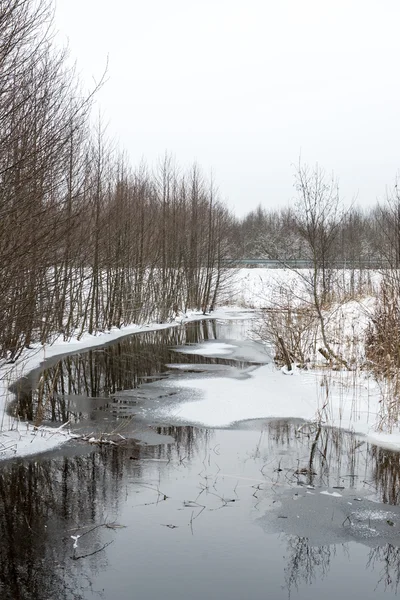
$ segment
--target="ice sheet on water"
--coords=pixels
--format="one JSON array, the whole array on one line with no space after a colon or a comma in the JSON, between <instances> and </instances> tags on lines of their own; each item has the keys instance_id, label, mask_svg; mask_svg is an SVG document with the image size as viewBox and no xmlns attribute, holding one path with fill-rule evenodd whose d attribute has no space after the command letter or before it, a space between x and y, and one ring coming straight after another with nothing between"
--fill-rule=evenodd
<instances>
[{"instance_id":1,"label":"ice sheet on water","mask_svg":"<svg viewBox=\"0 0 400 600\"><path fill-rule=\"evenodd\" d=\"M178 347L173 350L180 353L219 358L218 357L251 363L260 364L265 364L272 361L271 355L264 344L249 339L247 340L240 340L232 342L232 340L218 341L211 340L197 344Z\"/></svg>"},{"instance_id":2,"label":"ice sheet on water","mask_svg":"<svg viewBox=\"0 0 400 600\"><path fill-rule=\"evenodd\" d=\"M323 546L351 541L356 541L369 546L374 546L392 542L398 546L398 527L400 523L400 507L394 505L389 512L386 504L373 502L366 496L360 498L360 508L355 509L352 503L354 496L351 489L343 490L343 497L334 497L331 493L323 495L324 490L318 494L308 494L306 489L297 493L294 503L292 490L288 490L281 496L279 504L268 510L257 522L268 532L277 531L307 539L309 546Z\"/></svg>"},{"instance_id":3,"label":"ice sheet on water","mask_svg":"<svg viewBox=\"0 0 400 600\"><path fill-rule=\"evenodd\" d=\"M225 372L233 368L228 365L220 364L210 364L202 363L198 364L184 363L172 363L165 365L168 369L186 372L200 372L198 373L207 372Z\"/></svg>"},{"instance_id":4,"label":"ice sheet on water","mask_svg":"<svg viewBox=\"0 0 400 600\"><path fill-rule=\"evenodd\" d=\"M236 346L231 344L218 342L214 341L210 341L190 346L182 346L174 349L174 351L187 354L198 354L202 356L214 356L227 355L232 354Z\"/></svg>"}]
</instances>

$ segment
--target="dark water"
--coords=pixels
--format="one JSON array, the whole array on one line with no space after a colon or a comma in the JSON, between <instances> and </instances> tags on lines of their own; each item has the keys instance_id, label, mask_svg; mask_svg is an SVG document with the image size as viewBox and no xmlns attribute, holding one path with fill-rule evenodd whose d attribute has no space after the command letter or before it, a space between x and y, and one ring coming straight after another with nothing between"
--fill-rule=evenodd
<instances>
[{"instance_id":1,"label":"dark water","mask_svg":"<svg viewBox=\"0 0 400 600\"><path fill-rule=\"evenodd\" d=\"M188 364L186 371L204 371L210 374L228 372L233 369L237 371L250 365L268 362L269 359L264 350L251 353L253 361L244 360L239 351L234 358L214 357L183 354L176 350L203 342L215 342L233 334L241 338L248 322L242 320L235 324L206 320L188 323L184 326L128 336L116 342L84 352L67 356L60 360L56 358L47 361L48 369L39 368L17 382L10 388L16 395L17 401L13 406L13 411L22 418L40 422L64 423L69 420L73 424L99 421L107 420L129 418L136 413L134 407L145 395L151 397L144 384L179 374L174 366ZM242 347L247 344L242 340Z\"/></svg>"},{"instance_id":2,"label":"dark water","mask_svg":"<svg viewBox=\"0 0 400 600\"><path fill-rule=\"evenodd\" d=\"M139 423L138 429L147 433L140 444L130 436L119 446L94 447L80 442L47 455L0 464L0 599L19 599L165 599L330 598L396 598L400 579L400 454L372 445L349 433L285 420L246 422L236 429L217 430ZM63 370L69 360L73 384L64 370L62 381L55 375L61 366L53 365L52 405L42 393L42 404L56 420L73 415L78 427L94 426L104 418L123 423L128 418L113 415L114 398L124 389L138 390L151 376L178 376L167 364L218 365L227 370L249 364L241 360L207 359L170 352L166 341L160 344L150 334L141 341L135 337L99 352L62 359ZM226 340L241 335L240 328L207 325L207 333ZM74 392L89 399L101 398L102 406L78 411L70 396ZM175 344L182 345L193 334L192 330L163 332L175 338ZM130 351L142 353L146 367L134 368L135 354L129 359ZM34 417L40 395L36 390L29 396ZM202 339L202 334L190 338L192 343ZM128 419L133 433L135 416ZM205 376L213 376L211 371L204 366ZM57 401L65 401L65 408L58 408Z\"/></svg>"}]
</instances>

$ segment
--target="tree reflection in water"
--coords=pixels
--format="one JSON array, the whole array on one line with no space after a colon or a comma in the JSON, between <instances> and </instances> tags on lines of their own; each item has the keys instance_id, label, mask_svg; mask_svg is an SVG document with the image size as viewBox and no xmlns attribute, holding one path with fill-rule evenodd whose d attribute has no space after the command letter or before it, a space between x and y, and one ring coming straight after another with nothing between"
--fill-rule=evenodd
<instances>
[{"instance_id":1,"label":"tree reflection in water","mask_svg":"<svg viewBox=\"0 0 400 600\"><path fill-rule=\"evenodd\" d=\"M400 453L375 446L371 446L371 455L373 459L374 467L373 477L376 487L382 498L382 502L398 506L400 498Z\"/></svg>"},{"instance_id":2,"label":"tree reflection in water","mask_svg":"<svg viewBox=\"0 0 400 600\"><path fill-rule=\"evenodd\" d=\"M79 539L79 555L90 554L117 538L119 532L100 525L111 522L116 518L125 499L126 481L141 481L144 475L142 457L179 461L179 449L173 445L139 446L132 442L128 447L104 447L87 455L5 463L0 470L0 600L19 600L80 599L89 587L96 593L94 581L96 573L106 568L106 553L102 552L74 561L71 535L88 531L97 526L93 531ZM205 431L188 427L168 428L169 435L175 435L187 457L193 456L196 450L200 452L209 438Z\"/></svg>"},{"instance_id":3,"label":"tree reflection in water","mask_svg":"<svg viewBox=\"0 0 400 600\"><path fill-rule=\"evenodd\" d=\"M39 424L43 419L55 422L78 421L83 418L87 418L91 411L96 410L100 400L124 390L132 390L152 379L162 379L168 373L168 363L219 365L245 367L248 363L221 358L207 357L194 354L188 355L177 352L172 349L188 344L193 344L208 340L218 339L215 320L191 322L185 325L164 330L131 335L107 346L65 357L46 370L34 372L28 379L24 378L11 388L16 394L17 400L15 409L18 415ZM87 397L87 408L85 412L76 409L74 397Z\"/></svg>"},{"instance_id":4,"label":"tree reflection in water","mask_svg":"<svg viewBox=\"0 0 400 600\"><path fill-rule=\"evenodd\" d=\"M99 525L117 514L124 497L123 491L127 477L139 480L143 475L142 453L149 457L178 464L205 460L204 448L211 446L209 432L200 428L163 426L156 429L157 433L172 436L176 444L141 447L133 443L124 447L100 449L84 456L47 459L3 465L0 470L0 597L6 599L79 598L101 568L106 567L106 552L77 561L71 560L72 546L71 535L77 527ZM33 393L22 386L19 396L19 413L34 419L49 418L55 421L78 420L88 416L99 398L107 398L123 390L134 389L154 377L164 377L169 363L215 364L241 366L235 361L172 352L171 347L217 338L214 322L196 322L185 327L131 336L107 347L64 358L39 376L37 387ZM303 424L281 419L266 422L260 434L259 441L252 455L266 479L266 487L279 483L285 486L311 485L328 487L339 486L355 490L366 487L387 504L398 505L400 498L400 454L370 444L351 433L310 423ZM285 571L285 582L289 593L303 583L307 585L326 576L339 545L311 546L307 537L289 535ZM400 576L400 549L391 543L370 550L367 568L380 570L378 585L397 592ZM100 527L81 540L80 547L89 552L114 539L117 533ZM72 395L84 396L93 401L85 411L75 411ZM346 543L340 546L346 552Z\"/></svg>"},{"instance_id":5,"label":"tree reflection in water","mask_svg":"<svg viewBox=\"0 0 400 600\"><path fill-rule=\"evenodd\" d=\"M383 546L379 546L370 550L367 568L377 569L380 573L380 577L377 584L377 588L382 585L385 590L392 590L397 594L400 581L400 548L391 544L386 544Z\"/></svg>"},{"instance_id":6,"label":"tree reflection in water","mask_svg":"<svg viewBox=\"0 0 400 600\"><path fill-rule=\"evenodd\" d=\"M81 565L71 559L71 546L70 531L80 523L96 523L98 517L95 499L98 478L103 479L103 493L110 497L114 492L104 454L100 452L90 457L26 463L13 463L1 470L0 475L0 581L1 599L14 600L20 599L81 598L82 582L78 582ZM91 567L100 568L102 559L98 560ZM90 542L95 546L99 543L95 535Z\"/></svg>"},{"instance_id":7,"label":"tree reflection in water","mask_svg":"<svg viewBox=\"0 0 400 600\"><path fill-rule=\"evenodd\" d=\"M265 430L268 437L265 447L265 460L268 461L271 455L278 457L275 472L280 478L291 483L314 485L355 487L358 479L363 475L367 465L369 455L366 444L359 440L357 436L349 432L326 427L313 423L301 423L280 419L267 422Z\"/></svg>"},{"instance_id":8,"label":"tree reflection in water","mask_svg":"<svg viewBox=\"0 0 400 600\"><path fill-rule=\"evenodd\" d=\"M310 585L326 577L329 572L331 559L335 557L339 548L350 558L348 544L334 545L312 546L307 538L296 536L288 536L287 553L287 563L285 569L285 584L290 599L293 589L298 591L301 584ZM385 591L390 591L397 594L400 581L400 548L391 544L385 544L370 549L365 569L377 570L379 574L375 589L376 593L381 587Z\"/></svg>"},{"instance_id":9,"label":"tree reflection in water","mask_svg":"<svg viewBox=\"0 0 400 600\"><path fill-rule=\"evenodd\" d=\"M278 463L280 472L288 480L301 485L334 486L357 489L365 489L376 494L381 502L391 505L398 505L400 498L400 453L369 444L355 435L345 431L326 428L313 424L300 425L289 421L278 420L267 423L269 453L274 450L284 457L290 455L293 467L289 467L281 458ZM314 546L306 536L287 535L285 583L290 598L293 589L297 590L301 584L310 585L318 579L323 579L329 572L331 559L335 557L339 547L347 556L349 552L348 544ZM400 580L400 548L390 543L385 543L381 539L381 544L369 550L366 568L379 571L376 589L380 586L397 594ZM294 456L296 461L296 468L293 464Z\"/></svg>"},{"instance_id":10,"label":"tree reflection in water","mask_svg":"<svg viewBox=\"0 0 400 600\"><path fill-rule=\"evenodd\" d=\"M172 436L176 443L153 446L140 446L132 442L124 446L103 448L78 456L5 463L0 468L0 597L5 599L44 600L49 598L66 599L87 597L89 587L96 594L95 578L98 571L107 569L107 551L74 561L71 535L97 529L79 539L79 554L84 555L102 548L108 541L118 543L118 531L98 526L117 519L126 503L127 481L131 484L148 481L149 465L154 464L157 473L165 472L165 478L170 479L170 468L178 478L181 466L186 478L192 473L195 490L199 471L208 463L208 456L216 445L215 433L202 429L163 426L156 429L159 434ZM384 475L386 466L394 465L382 452L357 440L356 436L314 426L296 423L279 420L266 423L252 457L261 468L268 458L265 490L270 489L271 479L281 477L287 486L306 485L311 473L300 471L312 467L314 485L334 485L348 476L346 485L356 489L362 477L372 481L377 472L376 485L383 497L390 498L393 476ZM308 586L326 576L338 551L349 552L347 544L312 546L306 536L287 535L284 570L285 586L290 595L302 585ZM366 567L379 573L377 584L396 591L400 577L400 549L388 543L370 550ZM213 501L224 495L222 481L213 476ZM256 502L252 488L237 486L238 500L245 500L246 494ZM209 514L215 528L215 512L205 510L195 526L201 529ZM237 501L227 511L241 510L241 502ZM163 460L165 462L147 463L143 458ZM153 500L154 492L148 489L146 499ZM223 485L232 486L236 483L228 478ZM186 469L191 462L196 468ZM218 452L225 454L222 446ZM276 471L280 463L282 471Z\"/></svg>"},{"instance_id":11,"label":"tree reflection in water","mask_svg":"<svg viewBox=\"0 0 400 600\"><path fill-rule=\"evenodd\" d=\"M312 585L317 579L323 579L329 571L331 558L336 555L336 547L327 545L314 547L310 545L308 539L304 537L293 536L289 536L287 546L287 564L285 568L285 582L289 597L294 587L297 591L301 583L308 585Z\"/></svg>"}]
</instances>

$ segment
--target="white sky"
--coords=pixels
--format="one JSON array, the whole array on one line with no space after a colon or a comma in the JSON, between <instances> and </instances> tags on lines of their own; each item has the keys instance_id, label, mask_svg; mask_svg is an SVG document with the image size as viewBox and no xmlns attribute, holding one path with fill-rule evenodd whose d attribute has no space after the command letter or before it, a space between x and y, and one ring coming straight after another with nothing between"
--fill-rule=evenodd
<instances>
[{"instance_id":1,"label":"white sky","mask_svg":"<svg viewBox=\"0 0 400 600\"><path fill-rule=\"evenodd\" d=\"M348 203L356 197L359 205L369 205L384 197L386 186L391 186L400 167L400 0L191 0L57 0L56 25L61 40L69 43L71 57L77 60L78 71L86 84L100 78L109 55L108 81L97 97L104 119L109 123L108 132L128 153L134 166L144 157L150 165L168 150L183 167L197 161L207 174L212 170L221 195L240 217L260 203L266 207L287 205L293 197L293 166L301 155L305 163L319 164L338 177L344 201Z\"/></svg>"}]
</instances>

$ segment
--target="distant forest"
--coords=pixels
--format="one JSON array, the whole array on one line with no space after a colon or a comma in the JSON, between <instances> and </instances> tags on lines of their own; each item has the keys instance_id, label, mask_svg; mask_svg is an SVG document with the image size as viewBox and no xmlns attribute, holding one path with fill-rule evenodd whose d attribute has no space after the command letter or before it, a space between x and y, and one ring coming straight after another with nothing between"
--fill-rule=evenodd
<instances>
[{"instance_id":1,"label":"distant forest","mask_svg":"<svg viewBox=\"0 0 400 600\"><path fill-rule=\"evenodd\" d=\"M349 268L361 268L378 266L396 268L400 268L400 196L397 192L397 185L394 185L393 190L382 203L377 203L373 208L363 209L355 205L346 210L339 205L334 220L328 222L321 218L317 225L322 246L324 237L330 231L326 246L326 260L332 264L348 265ZM247 214L238 225L236 252L238 257L251 259L260 258L277 259L281 261L301 259L312 260L313 256L307 240L308 236L303 226L304 206L302 199L298 202L294 202L292 207L277 209L266 209L261 206Z\"/></svg>"}]
</instances>

